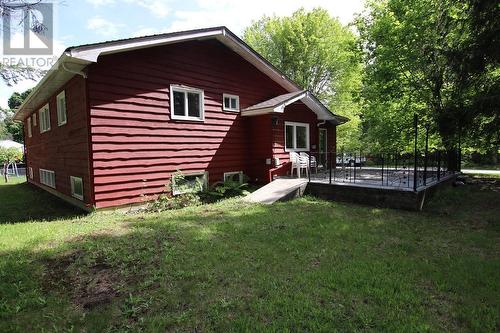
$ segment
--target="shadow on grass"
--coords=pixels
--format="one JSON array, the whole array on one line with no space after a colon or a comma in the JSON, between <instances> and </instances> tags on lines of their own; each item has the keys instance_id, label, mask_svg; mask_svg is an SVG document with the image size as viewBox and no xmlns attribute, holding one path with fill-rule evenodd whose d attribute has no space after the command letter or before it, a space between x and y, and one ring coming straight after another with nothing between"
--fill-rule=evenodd
<instances>
[{"instance_id":1,"label":"shadow on grass","mask_svg":"<svg viewBox=\"0 0 500 333\"><path fill-rule=\"evenodd\" d=\"M73 206L43 190L27 183L23 182L24 183L0 184L0 224L6 224L21 223L36 220L42 220L49 221L58 220L64 218L68 218L84 216L85 212Z\"/></svg>"},{"instance_id":2,"label":"shadow on grass","mask_svg":"<svg viewBox=\"0 0 500 333\"><path fill-rule=\"evenodd\" d=\"M79 236L70 235L59 243L19 249L2 254L0 261L0 331L41 331L45 329L84 331L295 331L440 331L494 331L499 322L498 283L499 275L495 229L489 224L473 228L469 225L484 208L484 199L466 203L476 194L458 188L462 195L452 196L453 209L463 214L462 225L450 230L449 225L455 223L455 217L442 214L406 212L334 203L308 198L267 206L224 203L157 214L118 216L119 223ZM485 218L492 223L494 214L490 212ZM473 219L466 216L467 210L472 210Z\"/></svg>"},{"instance_id":3,"label":"shadow on grass","mask_svg":"<svg viewBox=\"0 0 500 333\"><path fill-rule=\"evenodd\" d=\"M500 326L498 237L499 193L485 190L478 184L439 192L429 211L418 213L334 203L308 198L267 206L241 204L234 201L156 214L113 215L114 221L105 221L103 215L93 215L102 225L80 236L73 235L70 228L63 240L44 239L0 254L0 332L52 331L225 331L470 331L495 331ZM17 209L18 221L30 220L21 214L46 215L48 220L79 215L74 209L43 191L24 184L0 186L0 200L7 195L24 198L32 208L21 208L18 201L7 203Z\"/></svg>"}]
</instances>

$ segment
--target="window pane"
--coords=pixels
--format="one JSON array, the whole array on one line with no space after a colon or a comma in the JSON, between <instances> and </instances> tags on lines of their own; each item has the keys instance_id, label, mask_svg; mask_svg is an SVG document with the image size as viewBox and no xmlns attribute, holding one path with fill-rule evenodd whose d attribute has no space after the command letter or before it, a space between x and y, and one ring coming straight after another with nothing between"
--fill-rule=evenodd
<instances>
[{"instance_id":1,"label":"window pane","mask_svg":"<svg viewBox=\"0 0 500 333\"><path fill-rule=\"evenodd\" d=\"M45 130L49 130L50 128L50 115L49 110L47 107L44 111L45 117Z\"/></svg>"},{"instance_id":2,"label":"window pane","mask_svg":"<svg viewBox=\"0 0 500 333\"><path fill-rule=\"evenodd\" d=\"M301 126L297 126L296 129L296 141L297 147L295 148L300 148L302 149L307 148L307 132L306 127Z\"/></svg>"},{"instance_id":3,"label":"window pane","mask_svg":"<svg viewBox=\"0 0 500 333\"><path fill-rule=\"evenodd\" d=\"M66 103L64 95L63 97L58 98L58 117L59 117L58 121L60 124L66 122Z\"/></svg>"},{"instance_id":4,"label":"window pane","mask_svg":"<svg viewBox=\"0 0 500 333\"><path fill-rule=\"evenodd\" d=\"M227 181L239 183L241 182L241 173L234 173L230 174L226 174L225 177L225 181Z\"/></svg>"},{"instance_id":5,"label":"window pane","mask_svg":"<svg viewBox=\"0 0 500 333\"><path fill-rule=\"evenodd\" d=\"M226 97L224 99L224 108L228 109L229 107L230 109L230 98Z\"/></svg>"},{"instance_id":6,"label":"window pane","mask_svg":"<svg viewBox=\"0 0 500 333\"><path fill-rule=\"evenodd\" d=\"M235 98L231 98L231 109L237 109L237 105L236 100Z\"/></svg>"},{"instance_id":7,"label":"window pane","mask_svg":"<svg viewBox=\"0 0 500 333\"><path fill-rule=\"evenodd\" d=\"M290 125L286 125L286 136L285 134L286 142L286 148L294 148L294 127Z\"/></svg>"},{"instance_id":8,"label":"window pane","mask_svg":"<svg viewBox=\"0 0 500 333\"><path fill-rule=\"evenodd\" d=\"M180 116L184 116L185 114L185 96L183 92L174 91L173 95L174 97L174 114Z\"/></svg>"},{"instance_id":9,"label":"window pane","mask_svg":"<svg viewBox=\"0 0 500 333\"><path fill-rule=\"evenodd\" d=\"M200 117L200 95L197 93L188 93L188 116L193 117Z\"/></svg>"},{"instance_id":10,"label":"window pane","mask_svg":"<svg viewBox=\"0 0 500 333\"><path fill-rule=\"evenodd\" d=\"M81 196L83 195L83 191L82 180L80 179L74 179L74 194Z\"/></svg>"}]
</instances>

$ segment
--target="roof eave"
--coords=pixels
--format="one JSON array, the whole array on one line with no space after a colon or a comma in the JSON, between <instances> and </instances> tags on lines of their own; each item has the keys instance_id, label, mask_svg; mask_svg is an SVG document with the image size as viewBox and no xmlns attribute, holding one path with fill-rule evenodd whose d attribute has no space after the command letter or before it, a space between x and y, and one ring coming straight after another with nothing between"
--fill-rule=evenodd
<instances>
[{"instance_id":1,"label":"roof eave","mask_svg":"<svg viewBox=\"0 0 500 333\"><path fill-rule=\"evenodd\" d=\"M32 91L17 110L13 118L15 121L22 122L28 115L34 111L41 105L46 102L48 98L52 95L52 91L56 91L73 77L78 72L84 69L90 62L72 57L66 52L61 55L57 61L49 70L39 83L34 87ZM52 89L45 89L49 84Z\"/></svg>"},{"instance_id":2,"label":"roof eave","mask_svg":"<svg viewBox=\"0 0 500 333\"><path fill-rule=\"evenodd\" d=\"M68 63L76 64L76 72L90 64L97 62L99 56L142 49L150 47L159 46L192 40L199 40L215 38L248 61L254 66L288 91L292 92L301 90L301 88L255 51L243 41L224 26L220 27L202 29L159 35L149 36L74 47L68 48L39 83L35 87L32 92L26 99L17 111L14 119L18 121L22 121L41 104L42 97L59 88L55 85L67 82L75 74L73 70L69 71L65 70L63 64ZM52 82L57 75L62 78L53 83L53 89L44 89L48 82Z\"/></svg>"}]
</instances>

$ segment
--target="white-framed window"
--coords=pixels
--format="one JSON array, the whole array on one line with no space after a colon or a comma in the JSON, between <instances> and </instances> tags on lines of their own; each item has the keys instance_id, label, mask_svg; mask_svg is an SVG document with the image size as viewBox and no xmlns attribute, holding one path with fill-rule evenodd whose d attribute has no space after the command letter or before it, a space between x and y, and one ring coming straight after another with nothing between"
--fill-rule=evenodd
<instances>
[{"instance_id":1,"label":"white-framed window","mask_svg":"<svg viewBox=\"0 0 500 333\"><path fill-rule=\"evenodd\" d=\"M235 182L242 184L244 179L243 178L243 172L241 171L237 171L235 172L225 172L224 175L224 182L230 181Z\"/></svg>"},{"instance_id":2,"label":"white-framed window","mask_svg":"<svg viewBox=\"0 0 500 333\"><path fill-rule=\"evenodd\" d=\"M50 119L50 113L49 104L47 104L39 110L40 133L48 132L51 128Z\"/></svg>"},{"instance_id":3,"label":"white-framed window","mask_svg":"<svg viewBox=\"0 0 500 333\"><path fill-rule=\"evenodd\" d=\"M171 118L181 120L204 121L204 94L203 90L181 86L171 85L170 88L170 98Z\"/></svg>"},{"instance_id":4,"label":"white-framed window","mask_svg":"<svg viewBox=\"0 0 500 333\"><path fill-rule=\"evenodd\" d=\"M36 113L33 113L32 118L33 126L37 126L37 118Z\"/></svg>"},{"instance_id":5,"label":"white-framed window","mask_svg":"<svg viewBox=\"0 0 500 333\"><path fill-rule=\"evenodd\" d=\"M61 93L57 95L56 99L57 103L57 108L58 126L61 126L67 123L66 101L65 92L66 91L62 91Z\"/></svg>"},{"instance_id":6,"label":"white-framed window","mask_svg":"<svg viewBox=\"0 0 500 333\"><path fill-rule=\"evenodd\" d=\"M240 107L239 106L239 96L235 95L225 94L223 94L223 109L224 111L228 111L239 112Z\"/></svg>"},{"instance_id":7,"label":"white-framed window","mask_svg":"<svg viewBox=\"0 0 500 333\"><path fill-rule=\"evenodd\" d=\"M187 174L177 173L172 176L172 189L173 195L176 195L186 193L194 193L206 190L208 186L208 172L204 172L188 173Z\"/></svg>"},{"instance_id":8,"label":"white-framed window","mask_svg":"<svg viewBox=\"0 0 500 333\"><path fill-rule=\"evenodd\" d=\"M29 178L32 179L34 178L33 169L32 167L29 167L28 171L29 169Z\"/></svg>"},{"instance_id":9,"label":"white-framed window","mask_svg":"<svg viewBox=\"0 0 500 333\"><path fill-rule=\"evenodd\" d=\"M40 183L47 186L54 188L56 188L55 177L55 172L50 170L42 169L39 170L40 179Z\"/></svg>"},{"instance_id":10,"label":"white-framed window","mask_svg":"<svg viewBox=\"0 0 500 333\"><path fill-rule=\"evenodd\" d=\"M291 122L285 122L285 151L309 151L309 124L305 123Z\"/></svg>"},{"instance_id":11,"label":"white-framed window","mask_svg":"<svg viewBox=\"0 0 500 333\"><path fill-rule=\"evenodd\" d=\"M27 129L28 137L32 138L32 121L30 116L28 119L27 117Z\"/></svg>"},{"instance_id":12,"label":"white-framed window","mask_svg":"<svg viewBox=\"0 0 500 333\"><path fill-rule=\"evenodd\" d=\"M80 200L83 200L84 193L83 190L83 182L82 178L71 176L70 175L71 191L71 195L76 198Z\"/></svg>"}]
</instances>

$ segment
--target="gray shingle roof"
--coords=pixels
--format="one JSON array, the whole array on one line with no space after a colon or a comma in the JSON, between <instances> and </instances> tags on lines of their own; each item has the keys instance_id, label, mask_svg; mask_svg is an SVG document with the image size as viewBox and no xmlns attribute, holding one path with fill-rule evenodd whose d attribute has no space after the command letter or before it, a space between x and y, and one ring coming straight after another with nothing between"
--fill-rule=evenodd
<instances>
[{"instance_id":1,"label":"gray shingle roof","mask_svg":"<svg viewBox=\"0 0 500 333\"><path fill-rule=\"evenodd\" d=\"M277 96L268 100L262 102L246 108L242 110L244 111L250 111L270 108L274 108L289 101L306 92L305 90L300 90L302 91L293 92Z\"/></svg>"}]
</instances>

